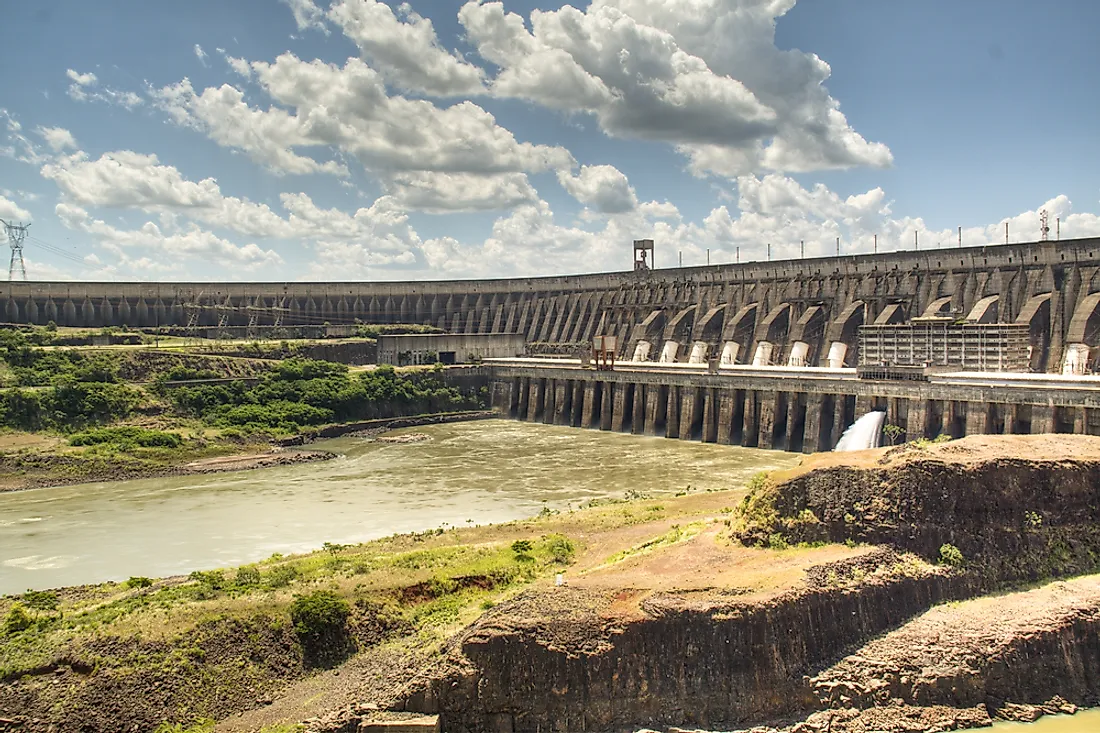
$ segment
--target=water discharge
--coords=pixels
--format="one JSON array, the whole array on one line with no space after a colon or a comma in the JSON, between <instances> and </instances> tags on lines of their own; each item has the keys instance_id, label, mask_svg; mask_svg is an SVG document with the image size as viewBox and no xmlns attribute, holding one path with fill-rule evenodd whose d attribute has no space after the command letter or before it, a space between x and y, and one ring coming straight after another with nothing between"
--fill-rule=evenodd
<instances>
[{"instance_id":1,"label":"water discharge","mask_svg":"<svg viewBox=\"0 0 1100 733\"><path fill-rule=\"evenodd\" d=\"M886 412L878 411L872 411L857 419L844 433L834 449L835 452L864 450L878 447L881 443L882 431L886 416Z\"/></svg>"},{"instance_id":2,"label":"water discharge","mask_svg":"<svg viewBox=\"0 0 1100 733\"><path fill-rule=\"evenodd\" d=\"M81 485L0 494L0 593L143 576L155 577L251 562L271 555L317 549L323 542L354 543L391 534L451 525L506 521L536 514L544 507L564 509L598 497L621 496L630 489L651 493L736 488L758 471L794 465L799 457L786 453L498 420L417 428L433 438L427 443L393 444L348 437L315 445L342 455L333 461L232 473Z\"/></svg>"}]
</instances>

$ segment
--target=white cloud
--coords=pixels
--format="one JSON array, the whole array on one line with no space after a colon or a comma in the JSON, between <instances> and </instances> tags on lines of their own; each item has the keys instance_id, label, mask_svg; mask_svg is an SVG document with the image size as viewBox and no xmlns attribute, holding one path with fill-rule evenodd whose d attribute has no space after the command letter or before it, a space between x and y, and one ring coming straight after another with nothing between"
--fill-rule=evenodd
<instances>
[{"instance_id":1,"label":"white cloud","mask_svg":"<svg viewBox=\"0 0 1100 733\"><path fill-rule=\"evenodd\" d=\"M387 188L393 197L403 208L431 213L443 213L511 209L520 204L536 201L538 196L524 173L505 173L485 175L466 173L421 172L396 173L389 181Z\"/></svg>"},{"instance_id":2,"label":"white cloud","mask_svg":"<svg viewBox=\"0 0 1100 733\"><path fill-rule=\"evenodd\" d=\"M697 175L715 174L732 177L764 168L793 171L889 165L893 159L886 145L868 142L852 129L823 84L830 72L828 65L813 54L779 50L774 44L775 20L794 4L791 0L595 0L584 12L567 5L555 11L532 11L530 31L520 15L505 12L502 3L471 0L459 12L460 21L481 55L501 68L489 86L496 95L527 99L550 108L594 114L606 134L669 142L689 158L691 170Z\"/></svg>"},{"instance_id":3,"label":"white cloud","mask_svg":"<svg viewBox=\"0 0 1100 733\"><path fill-rule=\"evenodd\" d=\"M241 149L256 161L277 174L304 174L320 172L347 176L347 167L336 161L321 162L295 153L291 148L318 144L308 136L308 122L281 109L271 108L264 110L250 108L243 100L243 91L227 84L196 94L188 79L154 92L154 98L176 123L202 131L220 145Z\"/></svg>"},{"instance_id":4,"label":"white cloud","mask_svg":"<svg viewBox=\"0 0 1100 733\"><path fill-rule=\"evenodd\" d=\"M568 193L582 203L602 213L621 213L633 210L639 205L635 193L626 176L613 166L607 165L584 165L576 176L564 170L558 172L559 181Z\"/></svg>"},{"instance_id":5,"label":"white cloud","mask_svg":"<svg viewBox=\"0 0 1100 733\"><path fill-rule=\"evenodd\" d=\"M319 31L328 36L330 32L324 22L324 12L311 0L282 0L292 11L298 30L302 31L311 29Z\"/></svg>"},{"instance_id":6,"label":"white cloud","mask_svg":"<svg viewBox=\"0 0 1100 733\"><path fill-rule=\"evenodd\" d=\"M199 60L203 67L207 67L207 54L202 48L200 44L196 43L193 50L198 60Z\"/></svg>"},{"instance_id":7,"label":"white cloud","mask_svg":"<svg viewBox=\"0 0 1100 733\"><path fill-rule=\"evenodd\" d=\"M91 101L112 104L117 104L129 109L139 106L142 102L141 97L133 92L116 90L109 87L100 87L98 77L92 72L81 73L69 68L65 74L72 82L68 88L68 95L76 101L87 102Z\"/></svg>"},{"instance_id":8,"label":"white cloud","mask_svg":"<svg viewBox=\"0 0 1100 733\"><path fill-rule=\"evenodd\" d=\"M0 195L0 218L4 219L10 223L16 223L20 222L27 223L33 220L31 213L14 202Z\"/></svg>"},{"instance_id":9,"label":"white cloud","mask_svg":"<svg viewBox=\"0 0 1100 733\"><path fill-rule=\"evenodd\" d=\"M48 158L40 152L38 145L22 133L22 126L6 109L0 108L0 121L4 122L3 126L6 144L0 147L0 157L7 157L19 162L36 165Z\"/></svg>"},{"instance_id":10,"label":"white cloud","mask_svg":"<svg viewBox=\"0 0 1100 733\"><path fill-rule=\"evenodd\" d=\"M481 69L442 47L430 20L417 14L405 3L399 6L397 15L386 3L377 0L341 0L330 9L328 17L343 29L344 34L358 45L363 56L391 82L403 89L441 96L475 94L483 91Z\"/></svg>"},{"instance_id":11,"label":"white cloud","mask_svg":"<svg viewBox=\"0 0 1100 733\"><path fill-rule=\"evenodd\" d=\"M159 105L177 123L203 131L221 145L239 149L273 171L283 173L325 172L347 175L346 165L335 160L322 162L296 152L303 148L334 149L355 159L406 205L434 211L492 209L536 198L523 173L570 168L576 163L565 148L520 142L489 113L468 100L443 108L425 100L388 95L382 77L358 58L351 58L341 67L318 61L306 62L284 53L274 63L254 62L249 66L260 86L282 107L256 108L246 104L242 90L226 85L196 93L187 79L154 92ZM456 190L455 181L468 183L468 191Z\"/></svg>"},{"instance_id":12,"label":"white cloud","mask_svg":"<svg viewBox=\"0 0 1100 733\"><path fill-rule=\"evenodd\" d=\"M67 149L75 149L77 145L75 138L69 130L59 127L43 127L39 126L36 131L46 142L55 153L63 151Z\"/></svg>"},{"instance_id":13,"label":"white cloud","mask_svg":"<svg viewBox=\"0 0 1100 733\"><path fill-rule=\"evenodd\" d=\"M170 263L201 263L243 271L252 271L263 267L283 264L282 257L272 250L265 250L253 243L238 245L193 225L178 233L166 234L151 220L135 230L121 230L93 217L83 208L62 202L55 207L56 216L67 228L89 234L108 250L126 262L133 259L127 250L136 250L152 263L164 263L165 257Z\"/></svg>"}]
</instances>

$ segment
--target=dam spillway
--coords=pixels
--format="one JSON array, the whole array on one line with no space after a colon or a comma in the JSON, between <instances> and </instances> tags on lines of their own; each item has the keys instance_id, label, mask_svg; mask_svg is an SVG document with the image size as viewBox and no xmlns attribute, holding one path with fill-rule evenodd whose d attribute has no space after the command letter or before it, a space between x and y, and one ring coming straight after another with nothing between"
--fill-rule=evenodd
<instances>
[{"instance_id":1,"label":"dam spillway","mask_svg":"<svg viewBox=\"0 0 1100 733\"><path fill-rule=\"evenodd\" d=\"M717 369L691 364L619 363L612 372L583 367L579 359L489 359L482 368L488 377L493 410L504 418L731 445L802 452L831 451L847 427L869 411L885 411L885 423L897 442L944 436L958 438L970 435L1064 433L1100 435L1100 377L986 372L935 373L926 381L861 380L854 369L731 366Z\"/></svg>"},{"instance_id":2,"label":"dam spillway","mask_svg":"<svg viewBox=\"0 0 1100 733\"><path fill-rule=\"evenodd\" d=\"M917 316L949 314L978 323L1028 324L1031 371L1056 372L1100 344L1100 238L1081 239L665 269L537 278L408 282L250 283L0 282L0 318L9 323L93 327L118 326L159 327L377 323L419 323L467 334L521 333L535 353L565 353L599 335L616 335L621 359L639 354L655 361L685 362L704 350L736 364L766 363L818 366L855 365L860 325L900 323Z\"/></svg>"}]
</instances>

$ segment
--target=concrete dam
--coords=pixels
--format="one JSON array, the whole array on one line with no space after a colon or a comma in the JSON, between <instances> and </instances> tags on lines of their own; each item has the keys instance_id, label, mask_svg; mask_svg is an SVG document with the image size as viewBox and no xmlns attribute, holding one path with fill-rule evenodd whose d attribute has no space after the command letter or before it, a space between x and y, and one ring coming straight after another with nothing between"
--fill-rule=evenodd
<instances>
[{"instance_id":1,"label":"concrete dam","mask_svg":"<svg viewBox=\"0 0 1100 733\"><path fill-rule=\"evenodd\" d=\"M530 356L575 356L597 336L615 335L619 364L612 372L584 369L577 360L487 360L495 409L516 418L717 442L810 451L831 449L845 427L869 409L887 410L887 423L909 438L996 432L1100 432L1100 380L1087 374L1100 351L1100 238L1082 239L721 265L540 278L451 281L346 283L172 283L12 282L0 284L5 322L96 327L216 326L375 323L422 323L460 334L523 334ZM885 375L873 380L858 373L861 327L913 323L913 319L1012 328L1026 340L1025 370L975 375L964 370L906 381Z\"/></svg>"}]
</instances>

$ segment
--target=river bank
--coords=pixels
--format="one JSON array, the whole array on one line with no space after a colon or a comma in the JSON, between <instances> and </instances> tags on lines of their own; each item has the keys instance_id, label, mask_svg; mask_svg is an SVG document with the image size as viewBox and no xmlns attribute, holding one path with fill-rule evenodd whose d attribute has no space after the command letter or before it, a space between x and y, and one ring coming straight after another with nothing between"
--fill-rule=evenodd
<instances>
[{"instance_id":1,"label":"river bank","mask_svg":"<svg viewBox=\"0 0 1100 733\"><path fill-rule=\"evenodd\" d=\"M0 451L0 493L56 486L222 473L329 460L338 455L330 451L303 449L302 447L318 441L343 436L371 437L402 428L486 419L494 416L489 411L466 411L352 422L304 430L296 435L263 443L251 442L243 443L226 441L198 450L162 451L154 458L142 453L135 455L124 452L80 452L64 449L59 441L32 450ZM208 453L212 450L217 454L209 457L193 458L194 453Z\"/></svg>"},{"instance_id":2,"label":"river bank","mask_svg":"<svg viewBox=\"0 0 1100 733\"><path fill-rule=\"evenodd\" d=\"M353 733L384 717L434 715L446 731L748 730L790 733L924 732L983 726L1096 704L1100 687L1100 578L1094 532L1100 505L1100 440L1068 436L969 438L944 445L881 449L847 457L815 456L724 487L651 496L632 488L626 497L512 522L424 531L292 557L277 556L233 571L61 590L31 629L0 637L0 718L18 719L20 732L62 729L152 731L161 720L189 726L209 718L218 732L247 733L298 721L315 733ZM327 589L349 604L330 663L318 665L289 615L295 597ZM639 443L643 452L678 442L594 433L595 438ZM393 453L422 451L433 442L381 447ZM578 463L568 429L550 428ZM0 599L0 615L35 597ZM1021 575L1034 562L1036 578Z\"/></svg>"}]
</instances>

